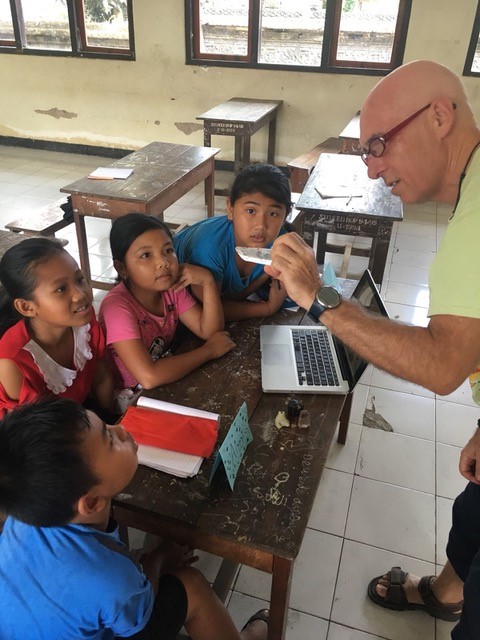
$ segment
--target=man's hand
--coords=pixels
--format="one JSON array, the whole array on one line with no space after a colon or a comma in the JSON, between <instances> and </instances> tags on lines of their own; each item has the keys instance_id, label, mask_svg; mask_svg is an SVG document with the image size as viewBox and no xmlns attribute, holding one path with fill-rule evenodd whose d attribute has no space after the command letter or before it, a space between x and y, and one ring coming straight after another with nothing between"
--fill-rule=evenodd
<instances>
[{"instance_id":1,"label":"man's hand","mask_svg":"<svg viewBox=\"0 0 480 640\"><path fill-rule=\"evenodd\" d=\"M283 283L289 297L302 307L307 310L311 307L316 293L321 284L314 252L297 233L288 233L277 238L272 247L272 264L264 268L265 272Z\"/></svg>"},{"instance_id":2,"label":"man's hand","mask_svg":"<svg viewBox=\"0 0 480 640\"><path fill-rule=\"evenodd\" d=\"M480 485L480 429L477 429L472 437L462 451L460 457L459 468L461 475L471 482Z\"/></svg>"}]
</instances>

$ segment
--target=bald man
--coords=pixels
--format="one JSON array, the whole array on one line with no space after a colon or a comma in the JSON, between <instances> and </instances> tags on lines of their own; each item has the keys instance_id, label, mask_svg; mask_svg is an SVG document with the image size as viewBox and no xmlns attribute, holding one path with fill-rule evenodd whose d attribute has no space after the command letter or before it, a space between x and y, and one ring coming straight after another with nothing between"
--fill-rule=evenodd
<instances>
[{"instance_id":1,"label":"bald man","mask_svg":"<svg viewBox=\"0 0 480 640\"><path fill-rule=\"evenodd\" d=\"M399 68L380 81L367 97L361 111L360 142L370 178L381 178L404 203L439 202L453 205L453 215L429 273L430 293L429 322L427 327L416 327L369 315L357 303L338 298L320 280L313 250L297 234L287 234L274 241L272 265L264 269L283 282L289 296L365 359L391 374L427 388L440 395L450 394L477 368L480 361L480 278L479 274L480 228L480 133L459 78L445 67L430 61L416 61ZM480 639L480 462L480 428L461 453L460 471L471 482L455 503L452 529L447 550L449 561L439 577L429 576L421 579L396 569L371 581L369 587L369 597L379 605L397 610L422 608L435 617L453 621L461 618L451 635L455 640ZM478 389L473 384L474 398L480 403Z\"/></svg>"}]
</instances>

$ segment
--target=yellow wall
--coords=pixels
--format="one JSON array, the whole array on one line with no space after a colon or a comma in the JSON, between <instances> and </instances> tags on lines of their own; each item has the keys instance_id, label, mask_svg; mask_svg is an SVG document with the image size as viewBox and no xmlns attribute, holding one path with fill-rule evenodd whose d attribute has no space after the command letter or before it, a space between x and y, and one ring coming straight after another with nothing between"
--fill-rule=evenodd
<instances>
[{"instance_id":1,"label":"yellow wall","mask_svg":"<svg viewBox=\"0 0 480 640\"><path fill-rule=\"evenodd\" d=\"M38 56L0 55L0 84L1 90L0 135L122 148L138 148L154 140L202 145L203 136L200 122L194 116L231 97L237 96L284 100L277 127L277 163L282 165L327 137L337 135L359 107L371 87L378 81L379 77L189 66L185 65L183 1L179 0L135 0L134 7L136 62ZM420 58L429 58L445 64L458 73L462 72L478 0L416 0L413 4L404 62ZM480 117L480 81L476 78L465 78L465 83L475 114ZM266 137L262 130L253 139L252 156L256 159L265 159ZM229 137L213 137L212 144L222 147L222 158L231 159L233 155L233 139ZM37 112L54 110L67 112L71 117L59 117Z\"/></svg>"}]
</instances>

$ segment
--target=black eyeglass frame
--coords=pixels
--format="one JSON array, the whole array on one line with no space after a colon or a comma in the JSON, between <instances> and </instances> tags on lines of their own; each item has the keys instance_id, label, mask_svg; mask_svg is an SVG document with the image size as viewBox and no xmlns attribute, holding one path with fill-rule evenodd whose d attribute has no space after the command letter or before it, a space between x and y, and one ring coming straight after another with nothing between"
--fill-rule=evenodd
<instances>
[{"instance_id":1,"label":"black eyeglass frame","mask_svg":"<svg viewBox=\"0 0 480 640\"><path fill-rule=\"evenodd\" d=\"M364 163L368 166L368 159L370 155L377 158L382 156L386 149L386 144L405 127L417 117L431 106L431 102L423 107L381 136L374 136L368 143L368 147L362 149L361 157ZM378 143L379 141L381 145L381 150L378 152L372 150L372 145ZM453 102L453 108L456 109L456 104Z\"/></svg>"}]
</instances>

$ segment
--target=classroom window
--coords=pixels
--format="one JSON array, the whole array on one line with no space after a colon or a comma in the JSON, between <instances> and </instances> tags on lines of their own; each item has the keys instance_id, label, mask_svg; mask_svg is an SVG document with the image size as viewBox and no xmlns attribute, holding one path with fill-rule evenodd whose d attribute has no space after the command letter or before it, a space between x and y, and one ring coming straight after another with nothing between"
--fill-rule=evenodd
<instances>
[{"instance_id":1,"label":"classroom window","mask_svg":"<svg viewBox=\"0 0 480 640\"><path fill-rule=\"evenodd\" d=\"M296 70L378 73L388 72L402 63L411 4L411 0L185 0L186 22L187 61L192 64L210 64L222 66L242 66L262 68L286 68Z\"/></svg>"},{"instance_id":2,"label":"classroom window","mask_svg":"<svg viewBox=\"0 0 480 640\"><path fill-rule=\"evenodd\" d=\"M467 53L466 61L464 66L463 75L480 76L480 41L479 37L480 27L480 1L478 4L470 41Z\"/></svg>"},{"instance_id":3,"label":"classroom window","mask_svg":"<svg viewBox=\"0 0 480 640\"><path fill-rule=\"evenodd\" d=\"M132 0L40 0L0 0L0 52L78 56L87 57L108 57L134 59L133 20Z\"/></svg>"}]
</instances>

